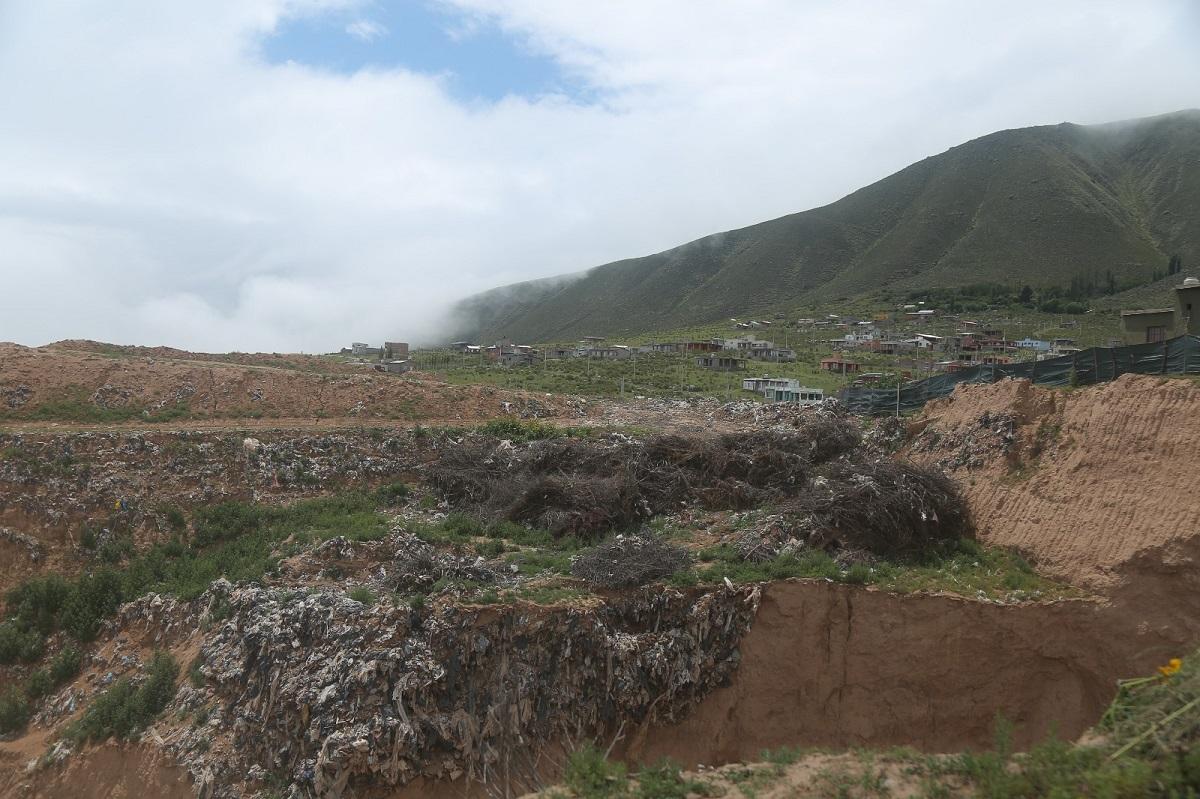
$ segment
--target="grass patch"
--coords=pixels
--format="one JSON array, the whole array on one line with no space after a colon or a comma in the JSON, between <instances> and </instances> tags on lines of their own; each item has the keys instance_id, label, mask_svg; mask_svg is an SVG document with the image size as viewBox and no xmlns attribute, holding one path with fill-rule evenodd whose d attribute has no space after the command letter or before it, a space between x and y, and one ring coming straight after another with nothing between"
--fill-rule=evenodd
<instances>
[{"instance_id":1,"label":"grass patch","mask_svg":"<svg viewBox=\"0 0 1200 799\"><path fill-rule=\"evenodd\" d=\"M700 567L674 575L670 581L676 585L712 584L728 579L733 583L764 582L792 578L825 579L842 583L877 586L900 593L944 591L975 597L1010 600L1040 597L1062 597L1078 595L1076 590L1041 576L1018 553L1002 548L986 548L967 538L937 546L919 557L840 567L826 552L808 549L795 555L783 555L761 563L741 560L735 549L727 545L706 548L699 553Z\"/></svg>"},{"instance_id":2,"label":"grass patch","mask_svg":"<svg viewBox=\"0 0 1200 799\"><path fill-rule=\"evenodd\" d=\"M365 586L357 586L348 593L349 598L368 607L373 606L377 600L375 593Z\"/></svg>"},{"instance_id":3,"label":"grass patch","mask_svg":"<svg viewBox=\"0 0 1200 799\"><path fill-rule=\"evenodd\" d=\"M587 743L569 756L564 773L564 783L581 799L608 799L627 795L628 782L624 764L609 762L606 758L593 744Z\"/></svg>"}]
</instances>

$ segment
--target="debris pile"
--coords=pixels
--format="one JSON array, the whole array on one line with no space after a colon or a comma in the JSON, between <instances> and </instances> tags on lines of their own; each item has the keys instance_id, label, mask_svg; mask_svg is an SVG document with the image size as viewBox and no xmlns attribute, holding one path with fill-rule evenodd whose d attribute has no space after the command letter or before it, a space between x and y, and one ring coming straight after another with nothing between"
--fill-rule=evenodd
<instances>
[{"instance_id":1,"label":"debris pile","mask_svg":"<svg viewBox=\"0 0 1200 799\"><path fill-rule=\"evenodd\" d=\"M608 588L617 588L643 585L654 580L667 577L690 565L692 560L687 550L650 535L619 535L576 558L572 564L571 574L592 584Z\"/></svg>"},{"instance_id":2,"label":"debris pile","mask_svg":"<svg viewBox=\"0 0 1200 799\"><path fill-rule=\"evenodd\" d=\"M521 446L489 436L472 434L444 452L428 472L431 483L454 505L483 517L500 518L526 523L562 535L594 537L610 530L630 527L656 514L670 512L695 502L709 509L745 508L800 490L812 466L839 456L859 442L853 421L814 417L814 423L794 430L761 430L715 437L663 435L640 441L617 433L594 439L569 438L537 441Z\"/></svg>"},{"instance_id":3,"label":"debris pile","mask_svg":"<svg viewBox=\"0 0 1200 799\"><path fill-rule=\"evenodd\" d=\"M859 548L880 555L900 555L915 554L938 542L969 536L972 530L968 506L954 482L939 471L900 461L880 461L875 463L834 464L827 477L814 479L807 490L782 506L783 512L804 519L809 529L806 538L807 546L823 549Z\"/></svg>"},{"instance_id":4,"label":"debris pile","mask_svg":"<svg viewBox=\"0 0 1200 799\"><path fill-rule=\"evenodd\" d=\"M65 434L0 434L0 510L18 511L26 532L56 530L76 536L85 522L111 527L117 521L122 529L154 529L157 520L154 509L170 505L188 507L230 499L260 499L271 496L299 498L344 487L405 479L419 470L429 453L425 441L405 432L349 431L295 435L263 432L258 439L233 433L163 432L140 434L82 432ZM110 519L120 502L120 519Z\"/></svg>"},{"instance_id":5,"label":"debris pile","mask_svg":"<svg viewBox=\"0 0 1200 799\"><path fill-rule=\"evenodd\" d=\"M227 608L228 618L211 630L200 654L203 689L182 688L175 700L177 709L212 707L204 725L174 734L168 744L205 791L220 786L213 795L241 796L240 783L269 775L291 785L292 796L341 797L365 787L401 786L420 776L435 779L468 778L491 785L508 780L519 791L539 748L552 742L615 734L622 726L675 721L732 674L739 659L737 646L756 614L761 594L756 586L689 594L659 590L627 595L598 607L553 610L526 605L480 608L444 604L424 613L383 603L370 607L331 590L303 594L218 581L197 603Z\"/></svg>"},{"instance_id":6,"label":"debris pile","mask_svg":"<svg viewBox=\"0 0 1200 799\"><path fill-rule=\"evenodd\" d=\"M943 453L934 463L939 468L949 470L960 468L975 469L985 465L996 456L1008 454L1017 442L1017 419L1012 413L984 412L973 423L948 430L935 426L928 426L915 438L910 447L913 453Z\"/></svg>"}]
</instances>

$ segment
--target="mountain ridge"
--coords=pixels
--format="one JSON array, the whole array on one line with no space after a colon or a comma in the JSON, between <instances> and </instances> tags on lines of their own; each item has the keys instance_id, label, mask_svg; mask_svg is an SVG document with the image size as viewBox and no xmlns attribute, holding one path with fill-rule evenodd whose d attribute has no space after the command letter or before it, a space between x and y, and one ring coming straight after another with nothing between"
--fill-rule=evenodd
<instances>
[{"instance_id":1,"label":"mountain ridge","mask_svg":"<svg viewBox=\"0 0 1200 799\"><path fill-rule=\"evenodd\" d=\"M1171 255L1180 255L1187 266L1200 260L1200 109L1189 109L1164 115L1085 126L1069 123L997 131L934 154L826 205L710 235L649 255L619 260L572 274L503 286L466 299L457 306L459 338L501 338L542 341L586 335L623 335L709 323L731 316L790 311L829 302L887 297L914 290L993 282L1044 287L1065 285L1075 279L1098 281L1110 274L1126 288L1150 283Z\"/></svg>"}]
</instances>

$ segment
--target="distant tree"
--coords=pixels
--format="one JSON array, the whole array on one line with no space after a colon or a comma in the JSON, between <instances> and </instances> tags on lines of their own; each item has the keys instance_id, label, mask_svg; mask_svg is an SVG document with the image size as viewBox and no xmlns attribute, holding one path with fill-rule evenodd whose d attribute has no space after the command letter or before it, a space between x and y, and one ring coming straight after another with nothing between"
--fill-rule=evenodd
<instances>
[{"instance_id":1,"label":"distant tree","mask_svg":"<svg viewBox=\"0 0 1200 799\"><path fill-rule=\"evenodd\" d=\"M1182 270L1182 260L1180 255L1175 254L1170 256L1168 264L1167 273L1169 275L1179 274Z\"/></svg>"},{"instance_id":2,"label":"distant tree","mask_svg":"<svg viewBox=\"0 0 1200 799\"><path fill-rule=\"evenodd\" d=\"M1023 305L1030 305L1033 300L1033 289L1028 285L1024 285L1020 291L1018 297L1018 302Z\"/></svg>"},{"instance_id":3,"label":"distant tree","mask_svg":"<svg viewBox=\"0 0 1200 799\"><path fill-rule=\"evenodd\" d=\"M1116 293L1116 280L1111 270L1107 270L1105 280L1105 294L1112 295Z\"/></svg>"}]
</instances>

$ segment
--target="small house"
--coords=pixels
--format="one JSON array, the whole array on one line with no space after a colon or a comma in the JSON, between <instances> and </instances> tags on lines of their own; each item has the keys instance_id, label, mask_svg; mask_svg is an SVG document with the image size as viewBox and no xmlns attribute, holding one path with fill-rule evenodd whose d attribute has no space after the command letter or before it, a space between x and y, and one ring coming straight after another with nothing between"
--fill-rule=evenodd
<instances>
[{"instance_id":1,"label":"small house","mask_svg":"<svg viewBox=\"0 0 1200 799\"><path fill-rule=\"evenodd\" d=\"M737 371L746 369L746 359L738 357L722 355L708 355L695 358L695 363L697 367L709 369L717 371Z\"/></svg>"},{"instance_id":2,"label":"small house","mask_svg":"<svg viewBox=\"0 0 1200 799\"><path fill-rule=\"evenodd\" d=\"M838 354L821 359L820 364L820 368L831 373L848 374L855 373L861 371L861 364L856 362L847 360Z\"/></svg>"},{"instance_id":3,"label":"small house","mask_svg":"<svg viewBox=\"0 0 1200 799\"><path fill-rule=\"evenodd\" d=\"M414 366L412 361L408 359L396 359L392 360L387 360L375 366L376 371L398 374L403 374L412 370Z\"/></svg>"},{"instance_id":4,"label":"small house","mask_svg":"<svg viewBox=\"0 0 1200 799\"><path fill-rule=\"evenodd\" d=\"M1123 340L1127 344L1156 343L1164 341L1171 336L1175 326L1175 310L1170 308L1127 310L1121 312L1121 327Z\"/></svg>"}]
</instances>

